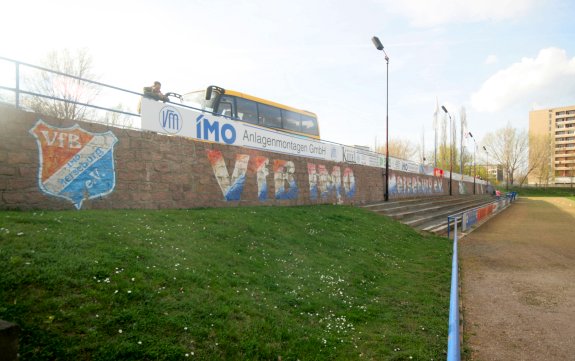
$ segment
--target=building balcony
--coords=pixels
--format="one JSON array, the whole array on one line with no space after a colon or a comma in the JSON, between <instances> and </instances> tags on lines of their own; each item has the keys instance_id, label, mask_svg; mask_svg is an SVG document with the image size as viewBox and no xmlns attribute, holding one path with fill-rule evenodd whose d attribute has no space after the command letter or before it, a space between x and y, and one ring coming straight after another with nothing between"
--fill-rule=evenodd
<instances>
[{"instance_id":1,"label":"building balcony","mask_svg":"<svg viewBox=\"0 0 575 361\"><path fill-rule=\"evenodd\" d=\"M555 164L571 164L575 163L575 159L569 158L563 158L561 159L555 159Z\"/></svg>"},{"instance_id":2,"label":"building balcony","mask_svg":"<svg viewBox=\"0 0 575 361\"><path fill-rule=\"evenodd\" d=\"M570 147L574 147L575 145L575 140L560 140L556 139L555 141L555 145L569 145ZM563 136L562 138L564 138Z\"/></svg>"}]
</instances>

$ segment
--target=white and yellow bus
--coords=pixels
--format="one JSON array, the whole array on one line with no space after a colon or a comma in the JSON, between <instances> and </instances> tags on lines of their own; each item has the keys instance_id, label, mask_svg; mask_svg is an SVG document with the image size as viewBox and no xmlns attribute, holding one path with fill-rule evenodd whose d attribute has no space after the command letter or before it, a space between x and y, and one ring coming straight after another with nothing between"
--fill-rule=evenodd
<instances>
[{"instance_id":1,"label":"white and yellow bus","mask_svg":"<svg viewBox=\"0 0 575 361\"><path fill-rule=\"evenodd\" d=\"M184 102L201 105L202 109L233 119L298 135L319 139L320 137L317 115L311 112L294 108L274 102L239 92L225 89L215 86L210 86L205 90L197 91L188 93L183 96Z\"/></svg>"}]
</instances>

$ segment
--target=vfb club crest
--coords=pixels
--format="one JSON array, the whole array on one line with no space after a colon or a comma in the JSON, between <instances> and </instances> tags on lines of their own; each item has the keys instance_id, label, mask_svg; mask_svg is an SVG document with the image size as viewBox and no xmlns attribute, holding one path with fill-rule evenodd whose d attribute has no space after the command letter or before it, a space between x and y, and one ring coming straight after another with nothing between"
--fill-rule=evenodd
<instances>
[{"instance_id":1,"label":"vfb club crest","mask_svg":"<svg viewBox=\"0 0 575 361\"><path fill-rule=\"evenodd\" d=\"M92 133L82 129L78 125L68 128L59 128L51 126L40 119L30 131L35 138L39 149L39 187L44 193L69 200L79 210L85 200L104 196L112 192L115 186L115 175L113 149L118 140L114 134L110 131L103 133Z\"/></svg>"}]
</instances>

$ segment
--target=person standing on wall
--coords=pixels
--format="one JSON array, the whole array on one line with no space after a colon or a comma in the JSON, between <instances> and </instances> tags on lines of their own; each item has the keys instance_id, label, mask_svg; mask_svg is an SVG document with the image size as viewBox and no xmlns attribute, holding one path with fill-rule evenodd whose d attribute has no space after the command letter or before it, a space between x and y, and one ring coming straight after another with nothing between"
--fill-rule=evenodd
<instances>
[{"instance_id":1,"label":"person standing on wall","mask_svg":"<svg viewBox=\"0 0 575 361\"><path fill-rule=\"evenodd\" d=\"M168 97L164 95L161 91L161 84L159 81L155 81L152 87L144 87L144 96L150 98L161 101L169 101Z\"/></svg>"},{"instance_id":2,"label":"person standing on wall","mask_svg":"<svg viewBox=\"0 0 575 361\"><path fill-rule=\"evenodd\" d=\"M154 82L152 86L144 87L143 89L143 93L144 97L157 100L160 101L165 101L163 102L169 101L169 98L162 93L161 90L161 83L158 81L154 81ZM141 113L141 98L138 105L138 113Z\"/></svg>"}]
</instances>

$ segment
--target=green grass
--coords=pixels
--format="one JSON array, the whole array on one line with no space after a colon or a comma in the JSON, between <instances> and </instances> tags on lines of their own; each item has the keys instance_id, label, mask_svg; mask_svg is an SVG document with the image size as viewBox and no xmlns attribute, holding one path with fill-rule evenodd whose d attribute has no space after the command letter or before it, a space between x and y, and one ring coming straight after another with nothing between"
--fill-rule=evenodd
<instances>
[{"instance_id":1,"label":"green grass","mask_svg":"<svg viewBox=\"0 0 575 361\"><path fill-rule=\"evenodd\" d=\"M23 360L277 360L423 360L445 359L449 299L451 244L444 238L422 235L403 225L364 210L345 206L315 206L311 207L267 207L160 211L125 210L119 211L0 212L0 318L21 325L20 353Z\"/></svg>"},{"instance_id":2,"label":"green grass","mask_svg":"<svg viewBox=\"0 0 575 361\"><path fill-rule=\"evenodd\" d=\"M508 190L518 192L519 196L544 197L571 197L575 196L575 188L553 187L537 187L539 188L531 187L515 187ZM505 194L504 188L500 189Z\"/></svg>"}]
</instances>

